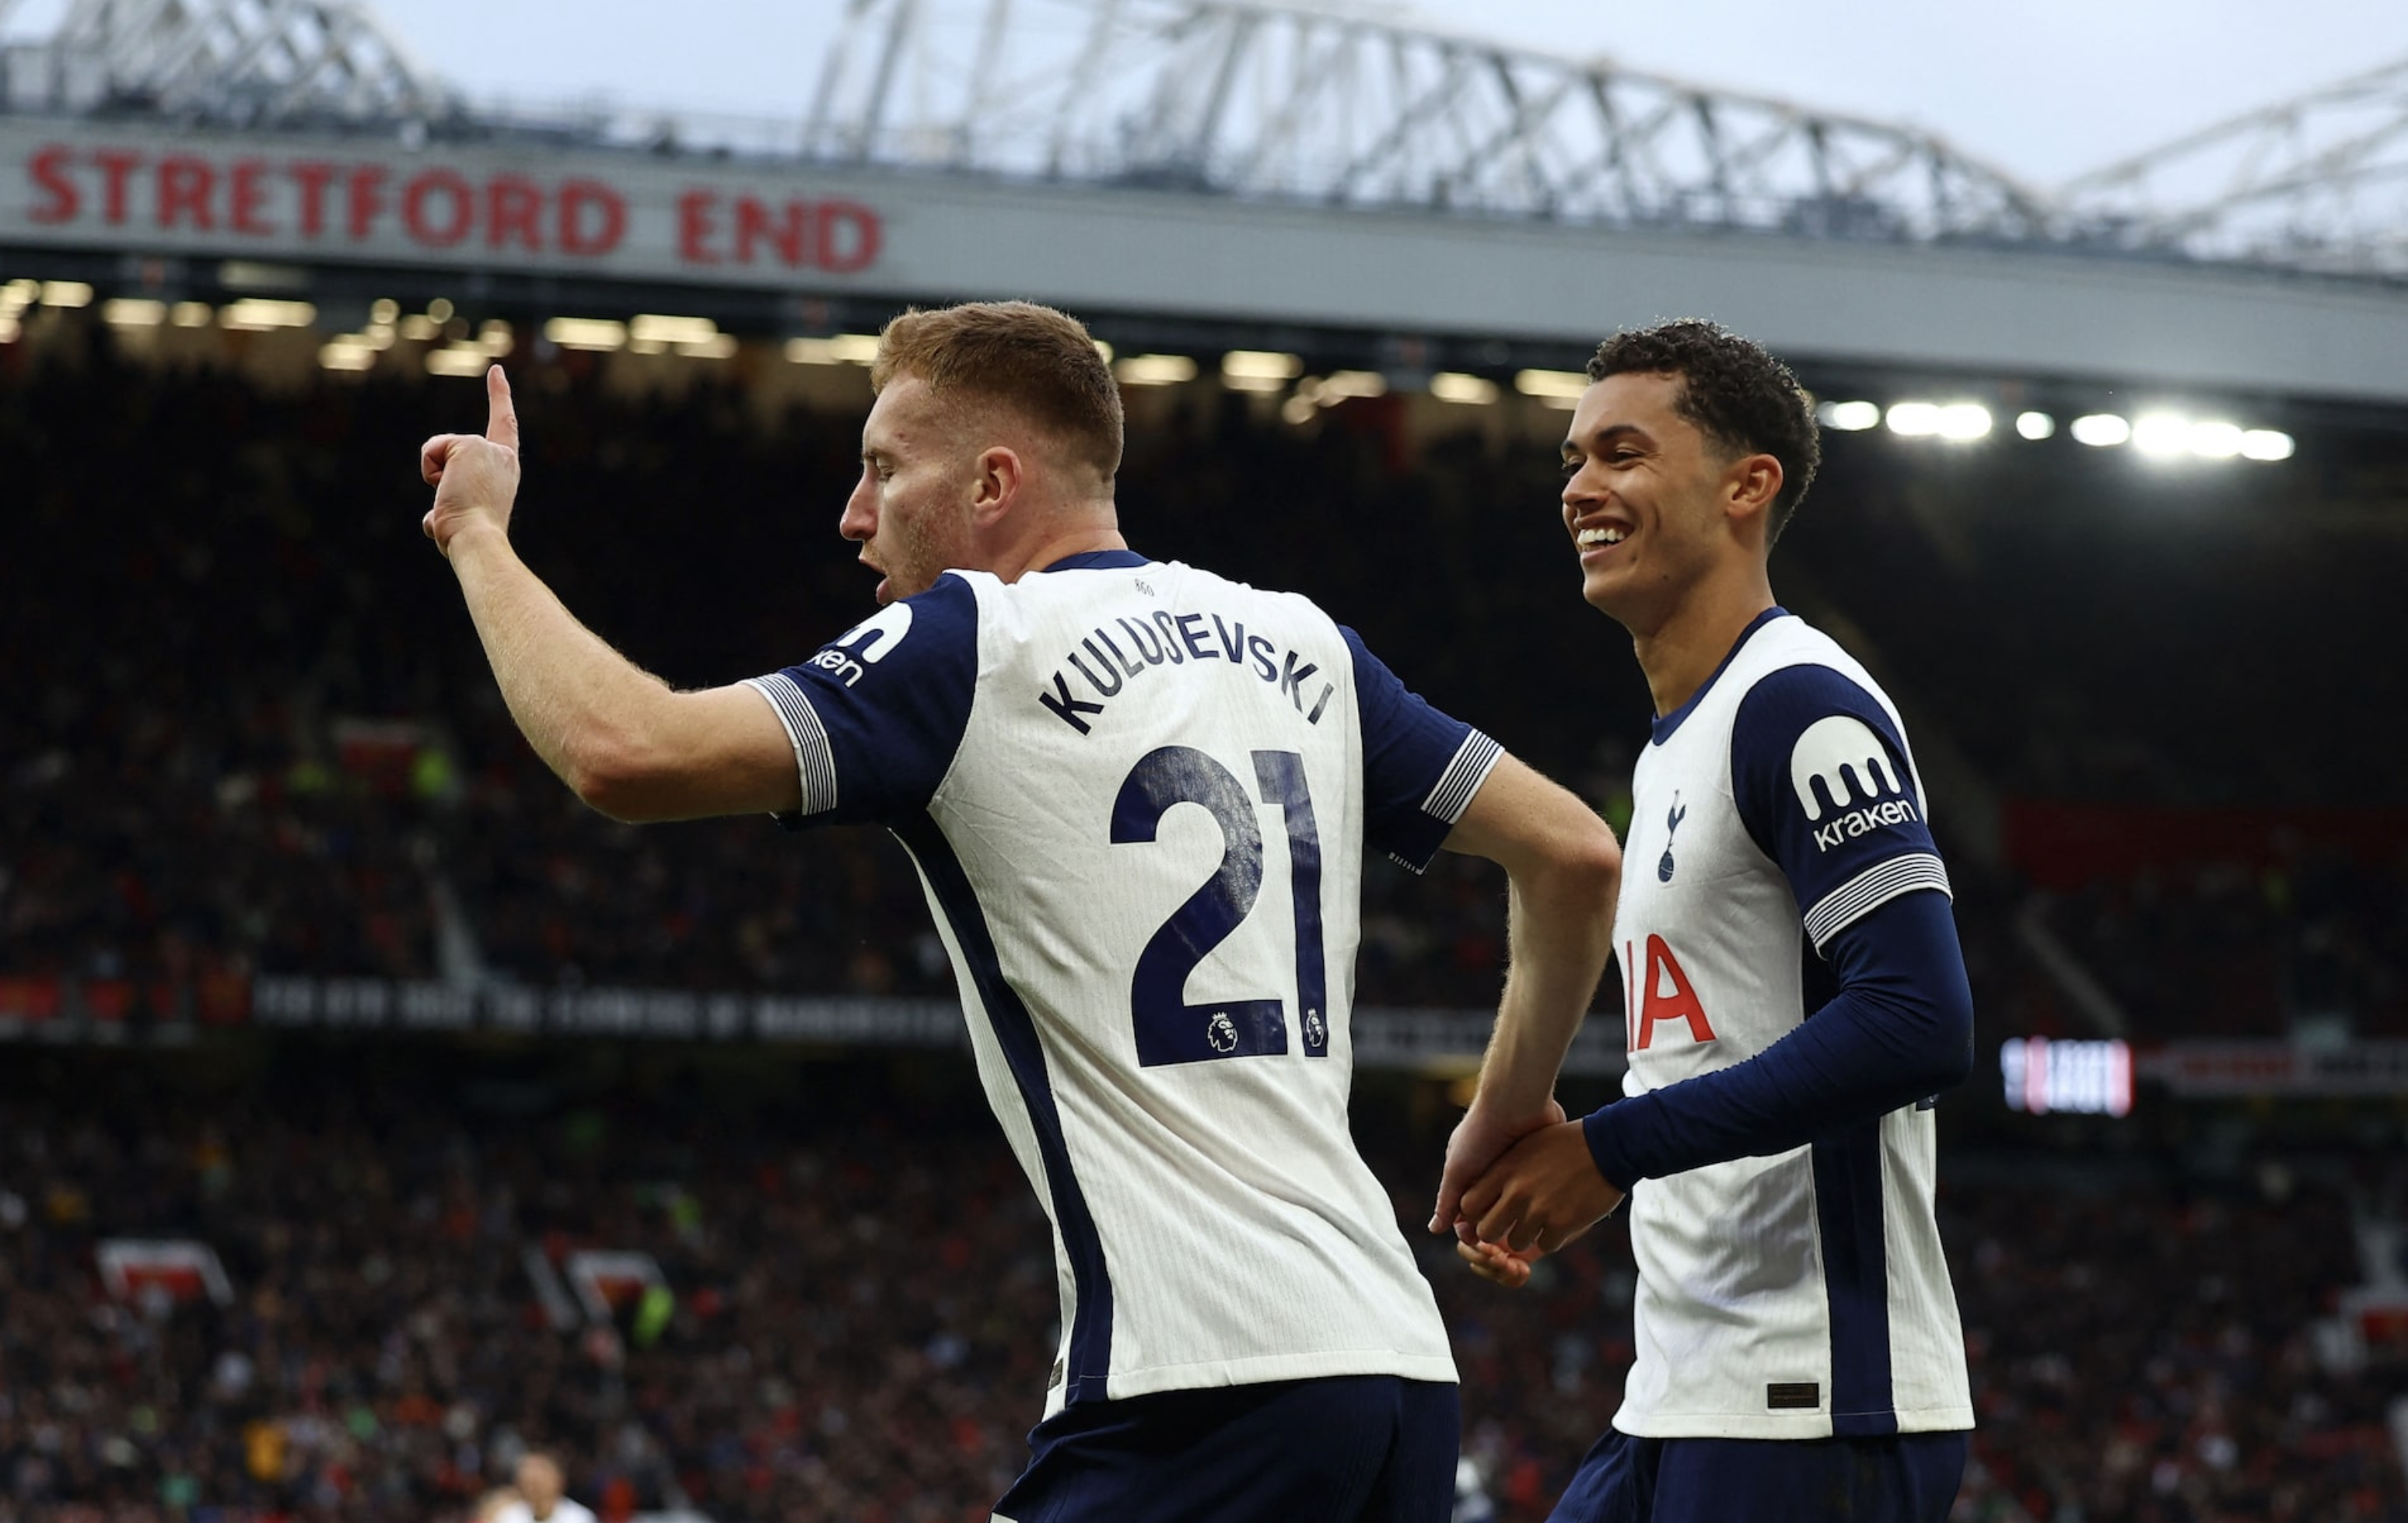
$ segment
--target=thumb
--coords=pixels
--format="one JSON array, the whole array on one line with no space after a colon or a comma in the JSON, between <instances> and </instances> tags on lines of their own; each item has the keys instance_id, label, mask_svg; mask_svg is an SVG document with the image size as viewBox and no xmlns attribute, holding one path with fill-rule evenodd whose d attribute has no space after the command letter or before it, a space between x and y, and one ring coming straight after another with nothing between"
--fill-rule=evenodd
<instances>
[{"instance_id":1,"label":"thumb","mask_svg":"<svg viewBox=\"0 0 2408 1523\"><path fill-rule=\"evenodd\" d=\"M485 438L515 453L520 447L520 432L509 385L502 366L494 363L487 371L486 380L489 401L489 420Z\"/></svg>"}]
</instances>

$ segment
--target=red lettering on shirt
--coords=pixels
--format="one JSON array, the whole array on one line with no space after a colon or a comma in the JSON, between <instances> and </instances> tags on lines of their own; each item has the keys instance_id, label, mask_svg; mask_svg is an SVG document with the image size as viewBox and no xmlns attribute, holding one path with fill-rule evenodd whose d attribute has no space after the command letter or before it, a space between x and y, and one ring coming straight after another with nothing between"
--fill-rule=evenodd
<instances>
[{"instance_id":1,"label":"red lettering on shirt","mask_svg":"<svg viewBox=\"0 0 2408 1523\"><path fill-rule=\"evenodd\" d=\"M1646 1050L1651 1046L1654 1027L1660 1022L1677 1020L1686 1023L1693 1042L1705 1042L1716 1040L1698 995L1670 947L1661 937L1651 932L1646 939L1646 955L1634 1050Z\"/></svg>"}]
</instances>

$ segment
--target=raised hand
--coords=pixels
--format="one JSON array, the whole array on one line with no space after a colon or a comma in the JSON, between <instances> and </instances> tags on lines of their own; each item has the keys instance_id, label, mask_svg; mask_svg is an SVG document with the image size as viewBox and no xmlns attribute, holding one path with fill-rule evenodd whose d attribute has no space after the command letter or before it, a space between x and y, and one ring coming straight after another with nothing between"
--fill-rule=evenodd
<instances>
[{"instance_id":1,"label":"raised hand","mask_svg":"<svg viewBox=\"0 0 2408 1523\"><path fill-rule=\"evenodd\" d=\"M429 438L421 449L421 477L437 489L434 504L423 519L423 531L449 556L452 541L462 531L482 524L506 533L520 478L519 428L508 380L500 365L494 365L485 374L490 413L484 436L447 434Z\"/></svg>"}]
</instances>

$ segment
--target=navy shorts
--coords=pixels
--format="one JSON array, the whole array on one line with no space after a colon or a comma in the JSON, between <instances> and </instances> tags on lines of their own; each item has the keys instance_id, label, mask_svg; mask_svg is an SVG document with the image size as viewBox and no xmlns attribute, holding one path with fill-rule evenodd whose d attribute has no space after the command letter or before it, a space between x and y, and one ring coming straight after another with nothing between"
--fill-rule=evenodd
<instances>
[{"instance_id":1,"label":"navy shorts","mask_svg":"<svg viewBox=\"0 0 2408 1523\"><path fill-rule=\"evenodd\" d=\"M1031 1463L995 1508L997 1518L1020 1523L1448 1523L1454 1504L1459 1441L1459 1404L1455 1386L1384 1376L1342 1376L1168 1392L1073 1406L1041 1423L1030 1435Z\"/></svg>"},{"instance_id":2,"label":"navy shorts","mask_svg":"<svg viewBox=\"0 0 2408 1523\"><path fill-rule=\"evenodd\" d=\"M1645 1439L1610 1430L1588 1453L1550 1517L1550 1523L1943 1523L1956 1496L1969 1453L1970 1434L1961 1430L1870 1438L1770 1441L1694 1438Z\"/></svg>"}]
</instances>

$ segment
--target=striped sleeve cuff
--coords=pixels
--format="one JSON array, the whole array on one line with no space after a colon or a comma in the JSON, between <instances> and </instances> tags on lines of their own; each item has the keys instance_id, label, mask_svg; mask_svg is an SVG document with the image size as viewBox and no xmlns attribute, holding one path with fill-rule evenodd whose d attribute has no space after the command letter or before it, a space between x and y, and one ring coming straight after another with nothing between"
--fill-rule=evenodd
<instances>
[{"instance_id":1,"label":"striped sleeve cuff","mask_svg":"<svg viewBox=\"0 0 2408 1523\"><path fill-rule=\"evenodd\" d=\"M787 733L795 754L800 783L800 815L809 816L831 811L838 803L838 785L833 753L824 729L800 686L782 672L746 680L745 684L764 696Z\"/></svg>"},{"instance_id":2,"label":"striped sleeve cuff","mask_svg":"<svg viewBox=\"0 0 2408 1523\"><path fill-rule=\"evenodd\" d=\"M1931 887L1954 898L1943 863L1935 854L1917 853L1892 857L1866 869L1819 899L1803 916L1803 926L1818 952L1835 933L1885 902L1910 891Z\"/></svg>"},{"instance_id":3,"label":"striped sleeve cuff","mask_svg":"<svg viewBox=\"0 0 2408 1523\"><path fill-rule=\"evenodd\" d=\"M1476 729L1469 732L1456 754L1422 803L1421 811L1451 826L1456 824L1502 754L1501 745Z\"/></svg>"}]
</instances>

